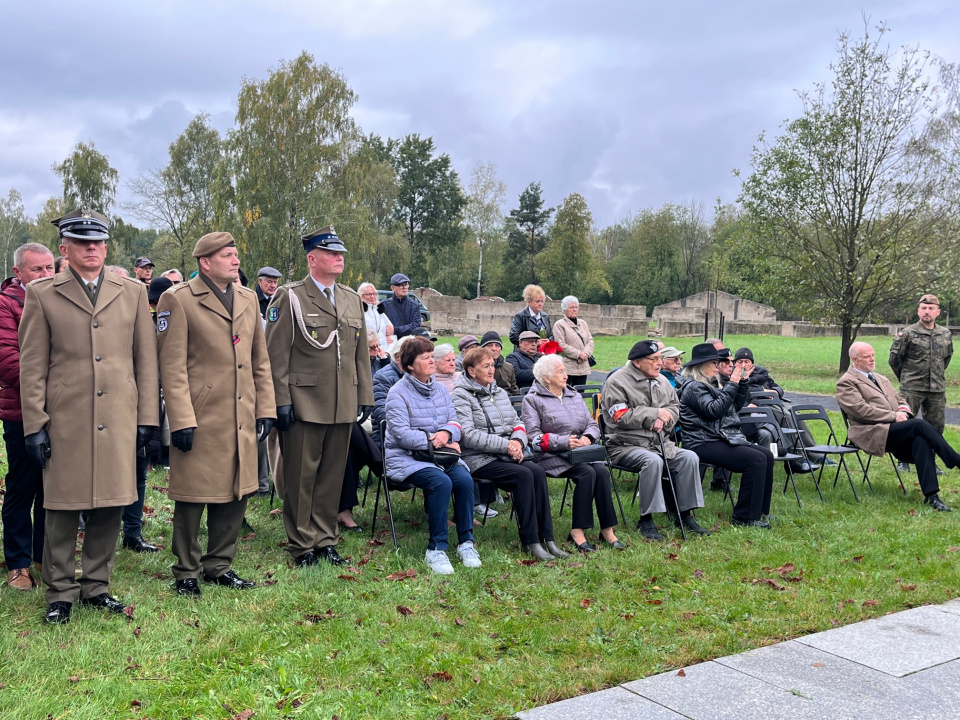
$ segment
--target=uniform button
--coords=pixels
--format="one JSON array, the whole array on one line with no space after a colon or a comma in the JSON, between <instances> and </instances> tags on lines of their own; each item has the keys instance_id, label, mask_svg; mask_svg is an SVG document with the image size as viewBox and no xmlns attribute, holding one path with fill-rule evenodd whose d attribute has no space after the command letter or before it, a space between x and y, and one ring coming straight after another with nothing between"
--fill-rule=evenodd
<instances>
[{"instance_id":1,"label":"uniform button","mask_svg":"<svg viewBox=\"0 0 960 720\"><path fill-rule=\"evenodd\" d=\"M102 390L98 390L97 394L98 396L102 396L103 395L103 391Z\"/></svg>"},{"instance_id":2,"label":"uniform button","mask_svg":"<svg viewBox=\"0 0 960 720\"><path fill-rule=\"evenodd\" d=\"M98 323L96 322L93 323L93 328L98 328Z\"/></svg>"},{"instance_id":3,"label":"uniform button","mask_svg":"<svg viewBox=\"0 0 960 720\"><path fill-rule=\"evenodd\" d=\"M242 430L242 425L241 426L240 424L239 429Z\"/></svg>"},{"instance_id":4,"label":"uniform button","mask_svg":"<svg viewBox=\"0 0 960 720\"><path fill-rule=\"evenodd\" d=\"M99 425L98 426L98 430L102 431L104 428L105 427L101 424Z\"/></svg>"},{"instance_id":5,"label":"uniform button","mask_svg":"<svg viewBox=\"0 0 960 720\"><path fill-rule=\"evenodd\" d=\"M99 356L99 355L95 357L95 360L98 362L102 361L101 360L101 356Z\"/></svg>"},{"instance_id":6,"label":"uniform button","mask_svg":"<svg viewBox=\"0 0 960 720\"><path fill-rule=\"evenodd\" d=\"M241 400L242 398L242 396L240 395L238 395L238 400Z\"/></svg>"},{"instance_id":7,"label":"uniform button","mask_svg":"<svg viewBox=\"0 0 960 720\"><path fill-rule=\"evenodd\" d=\"M242 369L243 365L242 364L238 364L238 369Z\"/></svg>"}]
</instances>

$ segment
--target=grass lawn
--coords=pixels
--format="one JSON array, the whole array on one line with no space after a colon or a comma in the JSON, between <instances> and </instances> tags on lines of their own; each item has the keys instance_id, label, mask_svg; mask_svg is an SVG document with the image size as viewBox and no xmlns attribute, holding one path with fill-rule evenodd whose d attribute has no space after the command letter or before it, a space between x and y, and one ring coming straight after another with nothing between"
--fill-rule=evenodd
<instances>
[{"instance_id":1,"label":"grass lawn","mask_svg":"<svg viewBox=\"0 0 960 720\"><path fill-rule=\"evenodd\" d=\"M727 335L724 340L725 346L735 351L744 346L751 348L757 364L767 367L775 381L787 389L796 392L834 395L840 354L840 338L794 338L762 335L738 336ZM595 338L596 370L609 370L624 364L629 350L641 338L633 336ZM872 345L876 353L878 372L888 377L897 388L898 382L887 362L893 337L858 337ZM949 367L946 374L947 384L947 403L951 406L960 406L960 361ZM691 348L702 340L695 338L660 338L664 343L687 352L685 359L689 358ZM504 337L505 355L513 348ZM444 338L442 342L450 342L456 347L456 338Z\"/></svg>"},{"instance_id":2,"label":"grass lawn","mask_svg":"<svg viewBox=\"0 0 960 720\"><path fill-rule=\"evenodd\" d=\"M642 543L634 529L638 512L629 503L629 479L621 483L629 521L618 533L633 544L623 553L609 550L544 565L525 565L514 526L505 512L476 532L484 567L444 578L428 575L422 561L427 529L420 501L395 493L401 549L394 553L388 534L345 536L339 551L353 560L349 569L291 567L281 546L285 538L281 519L263 499L251 500L248 516L257 533L243 538L235 569L261 586L245 593L205 585L200 601L177 598L172 589L170 542L172 504L163 492L163 475L151 476L145 536L165 547L155 556L118 551L111 591L134 606L132 620L78 607L67 627L44 627L42 592L20 593L3 588L0 601L0 718L505 718L520 710L716 657L955 596L960 586L960 512L937 514L924 508L912 475L904 499L888 462L874 462L871 474L877 491L854 502L848 485L825 486L826 503L819 503L809 476L800 476L802 510L791 495L774 494L774 530L731 528L729 502L708 490L700 521L716 530L711 537L682 542L672 529L665 544ZM556 537L567 537L570 509L558 516L562 481L551 481ZM960 511L960 471L948 471L941 496ZM373 495L356 518L369 528ZM955 446L960 438L950 429L947 437Z\"/></svg>"}]
</instances>

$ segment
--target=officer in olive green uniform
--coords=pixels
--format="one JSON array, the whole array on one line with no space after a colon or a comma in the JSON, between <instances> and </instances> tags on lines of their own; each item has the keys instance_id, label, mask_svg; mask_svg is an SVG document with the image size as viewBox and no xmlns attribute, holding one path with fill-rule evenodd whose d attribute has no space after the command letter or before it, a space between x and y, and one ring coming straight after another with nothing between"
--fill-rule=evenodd
<instances>
[{"instance_id":1,"label":"officer in olive green uniform","mask_svg":"<svg viewBox=\"0 0 960 720\"><path fill-rule=\"evenodd\" d=\"M343 271L345 248L331 225L302 238L310 271L306 279L279 287L266 312L266 340L273 378L284 467L283 517L288 539L288 550L300 566L312 566L322 559L338 566L347 562L335 551L338 540L337 515L352 426L360 414L362 423L372 410L373 394L362 302L354 290L335 281Z\"/></svg>"},{"instance_id":2,"label":"officer in olive green uniform","mask_svg":"<svg viewBox=\"0 0 960 720\"><path fill-rule=\"evenodd\" d=\"M909 404L914 415L921 415L942 434L945 422L945 371L949 364L953 353L952 335L948 329L934 324L941 311L937 296L926 294L920 300L918 311L919 322L906 327L894 341L889 355L889 365L900 381L900 391Z\"/></svg>"}]
</instances>

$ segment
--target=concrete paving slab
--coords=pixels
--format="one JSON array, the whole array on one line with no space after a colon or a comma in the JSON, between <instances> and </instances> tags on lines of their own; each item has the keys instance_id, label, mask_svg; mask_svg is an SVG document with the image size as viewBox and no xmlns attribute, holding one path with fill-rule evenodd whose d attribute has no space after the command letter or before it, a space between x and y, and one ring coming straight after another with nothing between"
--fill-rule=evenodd
<instances>
[{"instance_id":1,"label":"concrete paving slab","mask_svg":"<svg viewBox=\"0 0 960 720\"><path fill-rule=\"evenodd\" d=\"M870 620L800 638L796 641L890 675L901 677L960 658L960 615L944 612L936 607L919 607L884 617Z\"/></svg>"},{"instance_id":2,"label":"concrete paving slab","mask_svg":"<svg viewBox=\"0 0 960 720\"><path fill-rule=\"evenodd\" d=\"M685 720L682 716L635 694L621 687L616 687L539 707L518 713L517 717L523 720Z\"/></svg>"},{"instance_id":3,"label":"concrete paving slab","mask_svg":"<svg viewBox=\"0 0 960 720\"><path fill-rule=\"evenodd\" d=\"M900 680L899 684L912 695L916 693L923 693L930 703L936 702L940 706L942 717L954 720L960 717L960 660L958 660L912 674Z\"/></svg>"},{"instance_id":4,"label":"concrete paving slab","mask_svg":"<svg viewBox=\"0 0 960 720\"><path fill-rule=\"evenodd\" d=\"M802 697L810 699L824 718L838 719L869 718L873 719L887 717L891 708L896 708L895 717L901 720L926 720L933 713L949 707L920 686L904 687L901 681L889 675L795 641L790 641L736 655L719 658L715 662L742 672L784 690L799 693Z\"/></svg>"},{"instance_id":5,"label":"concrete paving slab","mask_svg":"<svg viewBox=\"0 0 960 720\"><path fill-rule=\"evenodd\" d=\"M940 605L934 606L941 610L941 611L960 615L960 599L955 599L948 602L944 603Z\"/></svg>"},{"instance_id":6,"label":"concrete paving slab","mask_svg":"<svg viewBox=\"0 0 960 720\"><path fill-rule=\"evenodd\" d=\"M627 689L693 720L770 720L774 718L790 718L794 720L823 720L824 714L812 701L715 662L709 662L684 668L685 676L680 676L674 671L622 685Z\"/></svg>"}]
</instances>

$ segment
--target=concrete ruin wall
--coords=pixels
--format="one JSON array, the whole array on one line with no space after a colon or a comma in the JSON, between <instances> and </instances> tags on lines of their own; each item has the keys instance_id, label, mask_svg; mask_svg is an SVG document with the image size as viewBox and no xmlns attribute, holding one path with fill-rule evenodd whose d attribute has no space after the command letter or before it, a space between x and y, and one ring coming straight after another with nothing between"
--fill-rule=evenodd
<instances>
[{"instance_id":1,"label":"concrete ruin wall","mask_svg":"<svg viewBox=\"0 0 960 720\"><path fill-rule=\"evenodd\" d=\"M698 320L702 323L705 310L721 310L727 322L736 321L770 322L776 320L776 312L773 307L741 298L724 292L710 291L696 294L655 307L652 315L656 320L661 318L694 322Z\"/></svg>"}]
</instances>

